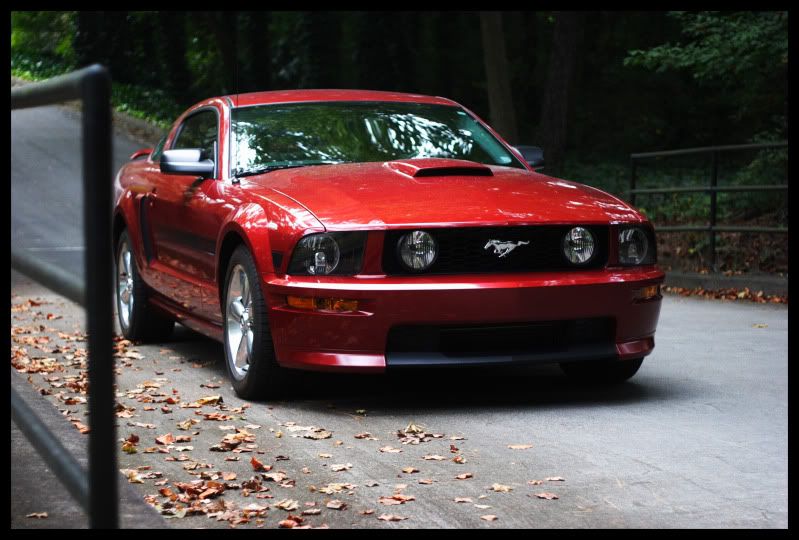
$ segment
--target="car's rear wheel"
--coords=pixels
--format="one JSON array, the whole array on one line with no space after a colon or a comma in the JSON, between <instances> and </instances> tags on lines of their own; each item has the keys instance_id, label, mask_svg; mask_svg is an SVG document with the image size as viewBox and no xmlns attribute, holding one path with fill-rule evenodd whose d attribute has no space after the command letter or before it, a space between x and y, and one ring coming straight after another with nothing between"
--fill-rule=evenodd
<instances>
[{"instance_id":1,"label":"car's rear wheel","mask_svg":"<svg viewBox=\"0 0 799 540\"><path fill-rule=\"evenodd\" d=\"M224 312L224 347L227 369L232 385L238 396L247 399L277 398L284 393L286 386L286 371L277 364L267 316L267 307L254 262L251 255L245 246L239 246L234 252L227 266L223 300Z\"/></svg>"},{"instance_id":2,"label":"car's rear wheel","mask_svg":"<svg viewBox=\"0 0 799 540\"><path fill-rule=\"evenodd\" d=\"M127 230L123 230L118 241L116 252L116 290L118 319L122 333L126 338L132 340L157 342L167 340L173 331L174 321L154 310L148 303L149 289L140 276L136 264L131 242Z\"/></svg>"},{"instance_id":3,"label":"car's rear wheel","mask_svg":"<svg viewBox=\"0 0 799 540\"><path fill-rule=\"evenodd\" d=\"M587 361L563 363L560 364L561 369L573 380L584 384L617 384L628 380L636 374L643 362L643 357L638 359L626 360Z\"/></svg>"}]
</instances>

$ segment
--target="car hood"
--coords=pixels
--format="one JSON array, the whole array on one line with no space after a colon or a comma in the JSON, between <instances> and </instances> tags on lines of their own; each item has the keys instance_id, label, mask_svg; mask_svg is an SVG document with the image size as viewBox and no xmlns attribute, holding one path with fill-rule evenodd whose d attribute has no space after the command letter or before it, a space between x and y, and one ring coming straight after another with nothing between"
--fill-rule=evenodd
<instances>
[{"instance_id":1,"label":"car hood","mask_svg":"<svg viewBox=\"0 0 799 540\"><path fill-rule=\"evenodd\" d=\"M384 162L326 165L280 170L245 178L246 184L273 190L293 199L307 208L330 230L401 228L411 226L476 226L551 223L598 223L642 221L642 216L629 206L613 196L588 186L516 168L483 165L468 161L445 159L414 159Z\"/></svg>"}]
</instances>

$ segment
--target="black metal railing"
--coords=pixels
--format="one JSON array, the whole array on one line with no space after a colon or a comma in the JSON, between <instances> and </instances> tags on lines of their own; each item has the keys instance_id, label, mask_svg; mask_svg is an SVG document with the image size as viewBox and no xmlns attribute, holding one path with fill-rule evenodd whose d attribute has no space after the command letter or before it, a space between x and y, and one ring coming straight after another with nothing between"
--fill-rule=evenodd
<instances>
[{"instance_id":1,"label":"black metal railing","mask_svg":"<svg viewBox=\"0 0 799 540\"><path fill-rule=\"evenodd\" d=\"M107 69L99 65L92 66L38 83L11 89L11 109L31 108L78 100L82 101L82 156L85 257L85 279L82 285L80 279L31 255L23 249L11 249L11 266L26 274L55 292L86 307L88 336L89 421L88 472L64 448L43 423L12 388L11 393L12 418L69 491L86 511L92 528L118 528L118 478L114 407L114 362L112 352L113 322L113 266L111 244L112 165L110 93L111 81Z\"/></svg>"},{"instance_id":2,"label":"black metal railing","mask_svg":"<svg viewBox=\"0 0 799 540\"><path fill-rule=\"evenodd\" d=\"M785 142L704 147L655 152L635 153L630 155L630 187L628 194L631 204L635 206L636 194L691 193L704 192L710 195L709 225L661 226L656 227L659 232L709 232L710 265L713 271L717 271L716 256L716 232L731 232L788 234L788 227L722 226L717 225L717 192L766 191L788 191L788 184L722 186L718 186L719 154L725 152L766 149L787 147L789 143ZM692 154L712 154L711 171L708 186L653 188L636 188L638 162L647 159L682 156Z\"/></svg>"}]
</instances>

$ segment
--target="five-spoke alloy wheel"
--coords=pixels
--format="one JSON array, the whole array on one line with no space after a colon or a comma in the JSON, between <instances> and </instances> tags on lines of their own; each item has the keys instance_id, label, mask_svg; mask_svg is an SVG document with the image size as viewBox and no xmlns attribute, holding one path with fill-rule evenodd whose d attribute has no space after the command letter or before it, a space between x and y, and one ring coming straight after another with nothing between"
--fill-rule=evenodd
<instances>
[{"instance_id":1,"label":"five-spoke alloy wheel","mask_svg":"<svg viewBox=\"0 0 799 540\"><path fill-rule=\"evenodd\" d=\"M224 321L224 349L227 368L233 388L240 397L248 399L277 397L285 387L285 371L277 365L267 315L267 308L258 277L258 273L251 255L244 245L235 250L228 263L223 291Z\"/></svg>"},{"instance_id":2,"label":"five-spoke alloy wheel","mask_svg":"<svg viewBox=\"0 0 799 540\"><path fill-rule=\"evenodd\" d=\"M154 309L148 303L148 296L152 293L139 275L131 242L128 232L124 230L121 234L117 243L116 256L116 290L118 319L122 333L127 339L133 340L158 342L167 340L174 329L174 321Z\"/></svg>"}]
</instances>

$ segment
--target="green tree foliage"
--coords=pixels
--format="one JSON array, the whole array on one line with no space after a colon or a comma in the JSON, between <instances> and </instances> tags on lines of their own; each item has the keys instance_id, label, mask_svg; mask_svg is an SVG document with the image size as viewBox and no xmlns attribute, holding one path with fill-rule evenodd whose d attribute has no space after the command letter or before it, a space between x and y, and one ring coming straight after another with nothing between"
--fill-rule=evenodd
<instances>
[{"instance_id":1,"label":"green tree foliage","mask_svg":"<svg viewBox=\"0 0 799 540\"><path fill-rule=\"evenodd\" d=\"M540 144L549 156L562 162L562 175L621 193L626 182L628 157L631 152L785 138L787 134L787 12L672 12L581 12L579 39L569 43L571 76L559 79L567 65L552 47L564 35L558 24L570 16L548 11L502 13L502 29L510 91L519 144ZM299 88L358 88L401 91L446 96L463 104L485 119L490 119L489 88L479 12L397 12L148 12L142 11L84 12L11 12L12 73L44 78L98 61L107 65L112 72L118 104L137 114L167 122L192 103L209 96L230 93ZM562 135L552 138L550 125L566 126ZM549 81L563 81L563 85L549 87Z\"/></svg>"},{"instance_id":2,"label":"green tree foliage","mask_svg":"<svg viewBox=\"0 0 799 540\"><path fill-rule=\"evenodd\" d=\"M783 131L776 136L785 137L787 127L788 12L673 12L668 14L679 23L686 42L667 43L645 50L631 50L624 65L642 67L661 73L671 70L682 70L688 72L698 84L710 91L719 92L714 98L728 105L732 111L731 118L734 122L753 126L754 131L749 136L772 130Z\"/></svg>"}]
</instances>

